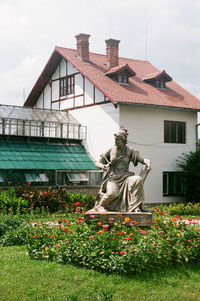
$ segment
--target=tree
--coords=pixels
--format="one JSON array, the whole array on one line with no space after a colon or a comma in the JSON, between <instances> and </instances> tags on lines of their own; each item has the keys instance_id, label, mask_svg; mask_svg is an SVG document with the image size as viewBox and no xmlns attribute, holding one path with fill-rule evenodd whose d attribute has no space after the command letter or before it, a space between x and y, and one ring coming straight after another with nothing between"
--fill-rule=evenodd
<instances>
[{"instance_id":1,"label":"tree","mask_svg":"<svg viewBox=\"0 0 200 301\"><path fill-rule=\"evenodd\" d=\"M188 202L200 202L200 148L195 152L191 152L188 154L183 153L182 156L177 159L177 166L181 168L184 173L184 189L186 198Z\"/></svg>"}]
</instances>

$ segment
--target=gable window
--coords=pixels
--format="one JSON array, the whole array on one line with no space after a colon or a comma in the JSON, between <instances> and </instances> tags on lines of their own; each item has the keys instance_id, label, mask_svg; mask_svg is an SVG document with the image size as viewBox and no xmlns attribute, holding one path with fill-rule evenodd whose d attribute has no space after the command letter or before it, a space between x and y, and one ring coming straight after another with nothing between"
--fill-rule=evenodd
<instances>
[{"instance_id":1,"label":"gable window","mask_svg":"<svg viewBox=\"0 0 200 301\"><path fill-rule=\"evenodd\" d=\"M119 83L123 83L128 84L128 76L124 75L118 75L118 81Z\"/></svg>"},{"instance_id":2,"label":"gable window","mask_svg":"<svg viewBox=\"0 0 200 301\"><path fill-rule=\"evenodd\" d=\"M60 79L60 97L66 96L72 94L74 94L74 75L70 75L72 76L68 76L64 78Z\"/></svg>"},{"instance_id":3,"label":"gable window","mask_svg":"<svg viewBox=\"0 0 200 301\"><path fill-rule=\"evenodd\" d=\"M185 144L186 142L186 124L185 122L173 121L164 121L164 142L167 143L180 143Z\"/></svg>"},{"instance_id":4,"label":"gable window","mask_svg":"<svg viewBox=\"0 0 200 301\"><path fill-rule=\"evenodd\" d=\"M163 196L183 196L184 194L184 176L182 172L163 172Z\"/></svg>"}]
</instances>

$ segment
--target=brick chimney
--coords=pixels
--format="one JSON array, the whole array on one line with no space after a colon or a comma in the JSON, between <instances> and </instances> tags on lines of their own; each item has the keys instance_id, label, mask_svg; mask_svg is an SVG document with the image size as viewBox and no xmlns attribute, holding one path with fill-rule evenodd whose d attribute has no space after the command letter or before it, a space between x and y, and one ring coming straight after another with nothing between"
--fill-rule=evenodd
<instances>
[{"instance_id":1,"label":"brick chimney","mask_svg":"<svg viewBox=\"0 0 200 301\"><path fill-rule=\"evenodd\" d=\"M80 58L82 58L83 61L89 61L89 39L90 35L82 33L79 34L75 36L77 40L77 53Z\"/></svg>"},{"instance_id":2,"label":"brick chimney","mask_svg":"<svg viewBox=\"0 0 200 301\"><path fill-rule=\"evenodd\" d=\"M120 40L110 39L109 39L105 41L106 43L106 60L107 64L109 67L110 68L118 66L118 45L119 47Z\"/></svg>"}]
</instances>

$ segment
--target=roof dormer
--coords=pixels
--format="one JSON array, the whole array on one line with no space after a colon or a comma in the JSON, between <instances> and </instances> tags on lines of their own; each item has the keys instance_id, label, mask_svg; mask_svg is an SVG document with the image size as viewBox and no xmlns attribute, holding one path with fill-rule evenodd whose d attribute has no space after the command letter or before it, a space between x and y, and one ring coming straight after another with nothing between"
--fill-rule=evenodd
<instances>
[{"instance_id":1,"label":"roof dormer","mask_svg":"<svg viewBox=\"0 0 200 301\"><path fill-rule=\"evenodd\" d=\"M159 89L163 89L166 88L165 83L173 80L172 79L164 70L162 71L158 71L154 73L147 74L143 76L143 81L150 84L155 87Z\"/></svg>"},{"instance_id":2,"label":"roof dormer","mask_svg":"<svg viewBox=\"0 0 200 301\"><path fill-rule=\"evenodd\" d=\"M123 65L111 68L110 70L105 73L105 75L116 81L121 84L128 84L129 82L129 77L135 76L136 74L129 66L128 64L125 64Z\"/></svg>"}]
</instances>

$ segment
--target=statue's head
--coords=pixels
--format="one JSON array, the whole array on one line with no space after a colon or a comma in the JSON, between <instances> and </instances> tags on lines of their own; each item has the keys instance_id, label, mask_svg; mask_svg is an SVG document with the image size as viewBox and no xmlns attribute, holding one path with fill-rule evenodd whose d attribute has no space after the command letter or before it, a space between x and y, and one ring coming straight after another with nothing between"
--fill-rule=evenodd
<instances>
[{"instance_id":1,"label":"statue's head","mask_svg":"<svg viewBox=\"0 0 200 301\"><path fill-rule=\"evenodd\" d=\"M117 137L121 139L122 141L123 139L123 143L126 144L127 143L127 139L128 133L126 129L122 128L120 128L120 130L118 132L114 134L116 140Z\"/></svg>"}]
</instances>

